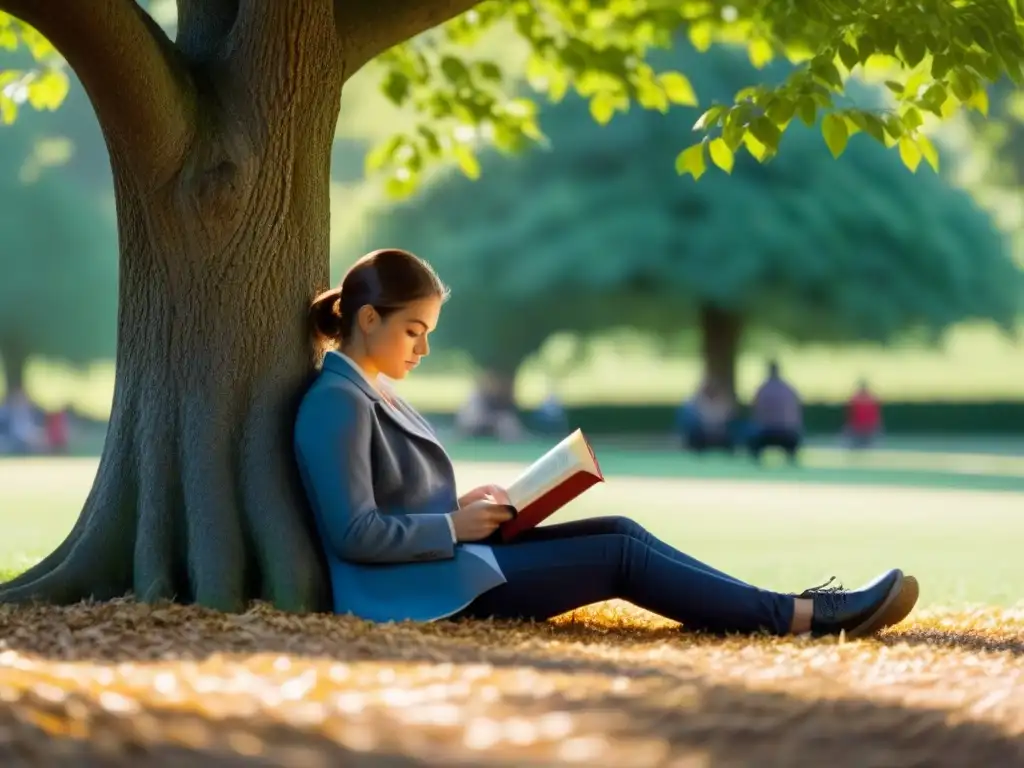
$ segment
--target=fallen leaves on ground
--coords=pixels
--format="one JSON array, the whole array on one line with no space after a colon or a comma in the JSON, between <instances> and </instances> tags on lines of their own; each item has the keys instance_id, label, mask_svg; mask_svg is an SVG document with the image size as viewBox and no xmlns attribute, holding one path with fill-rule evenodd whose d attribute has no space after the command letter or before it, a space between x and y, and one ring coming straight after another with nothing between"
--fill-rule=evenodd
<instances>
[{"instance_id":1,"label":"fallen leaves on ground","mask_svg":"<svg viewBox=\"0 0 1024 768\"><path fill-rule=\"evenodd\" d=\"M454 765L765 766L1024 766L1024 610L922 613L875 641L699 637L623 603L606 603L542 625L478 622L377 626L342 616L281 614L260 605L238 616L179 606L151 606L121 601L63 608L0 606L0 765L67 765L165 764L322 766L351 765Z\"/></svg>"}]
</instances>

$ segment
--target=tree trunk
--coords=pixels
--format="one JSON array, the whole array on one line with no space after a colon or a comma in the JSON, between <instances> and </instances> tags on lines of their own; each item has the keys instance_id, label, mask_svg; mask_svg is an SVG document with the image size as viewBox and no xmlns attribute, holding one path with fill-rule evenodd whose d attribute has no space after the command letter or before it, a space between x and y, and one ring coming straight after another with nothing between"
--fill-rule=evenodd
<instances>
[{"instance_id":1,"label":"tree trunk","mask_svg":"<svg viewBox=\"0 0 1024 768\"><path fill-rule=\"evenodd\" d=\"M9 394L13 391L24 389L24 374L28 358L28 354L16 343L0 343L0 359L2 359L5 387L7 393Z\"/></svg>"},{"instance_id":2,"label":"tree trunk","mask_svg":"<svg viewBox=\"0 0 1024 768\"><path fill-rule=\"evenodd\" d=\"M328 583L292 454L293 415L314 364L306 320L310 298L329 284L329 166L344 71L337 58L334 24L329 17L296 34L267 21L244 40L249 59L236 69L228 59L190 66L197 94L196 125L178 171L157 183L116 147L128 144L104 127L111 153L119 223L121 266L116 379L111 418L97 476L74 529L54 554L0 589L0 601L110 599L131 592L140 600L174 599L224 610L242 610L251 599L264 599L285 610L320 610L329 606ZM286 9L275 2L265 13Z\"/></svg>"},{"instance_id":3,"label":"tree trunk","mask_svg":"<svg viewBox=\"0 0 1024 768\"><path fill-rule=\"evenodd\" d=\"M736 393L736 367L742 333L742 318L737 314L706 304L700 308L700 320L702 344L702 355L704 363L705 375L724 387L735 399Z\"/></svg>"},{"instance_id":4,"label":"tree trunk","mask_svg":"<svg viewBox=\"0 0 1024 768\"><path fill-rule=\"evenodd\" d=\"M516 411L517 403L515 395L515 383L516 375L514 371L510 372L492 368L486 368L480 378L480 383L488 394L488 402L495 410L503 410Z\"/></svg>"}]
</instances>

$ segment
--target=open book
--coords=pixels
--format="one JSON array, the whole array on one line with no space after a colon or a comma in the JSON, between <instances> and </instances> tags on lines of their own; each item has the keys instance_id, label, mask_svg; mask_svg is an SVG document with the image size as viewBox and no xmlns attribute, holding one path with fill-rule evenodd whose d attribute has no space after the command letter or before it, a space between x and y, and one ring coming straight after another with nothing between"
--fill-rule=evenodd
<instances>
[{"instance_id":1,"label":"open book","mask_svg":"<svg viewBox=\"0 0 1024 768\"><path fill-rule=\"evenodd\" d=\"M507 541L538 524L604 478L592 448L582 432L577 429L528 467L507 489L510 500L517 512L515 517L500 526L501 539Z\"/></svg>"}]
</instances>

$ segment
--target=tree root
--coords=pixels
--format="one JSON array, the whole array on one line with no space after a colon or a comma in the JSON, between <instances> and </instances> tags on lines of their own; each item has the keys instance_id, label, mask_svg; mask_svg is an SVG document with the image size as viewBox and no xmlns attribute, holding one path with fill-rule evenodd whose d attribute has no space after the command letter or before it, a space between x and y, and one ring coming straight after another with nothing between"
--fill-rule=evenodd
<instances>
[{"instance_id":1,"label":"tree root","mask_svg":"<svg viewBox=\"0 0 1024 768\"><path fill-rule=\"evenodd\" d=\"M86 599L107 600L131 594L144 603L169 600L233 612L245 610L251 600L265 600L286 611L314 611L329 608L326 575L290 453L290 414L263 402L245 422L224 408L194 400L176 419L171 409L155 405L128 431L122 415L113 420L95 482L74 528L54 552L16 578L0 586L0 602L70 604Z\"/></svg>"}]
</instances>

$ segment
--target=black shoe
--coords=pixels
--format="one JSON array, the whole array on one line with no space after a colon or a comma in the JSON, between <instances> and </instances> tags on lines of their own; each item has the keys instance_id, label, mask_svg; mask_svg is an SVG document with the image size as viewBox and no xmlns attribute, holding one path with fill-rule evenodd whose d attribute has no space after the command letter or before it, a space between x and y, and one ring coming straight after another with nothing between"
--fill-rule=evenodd
<instances>
[{"instance_id":1,"label":"black shoe","mask_svg":"<svg viewBox=\"0 0 1024 768\"><path fill-rule=\"evenodd\" d=\"M813 636L836 635L845 632L846 636L852 638L873 634L893 622L887 621L890 606L900 595L905 577L900 569L892 569L857 590L845 590L840 583L832 587L835 577L824 584L804 591L796 597L813 601L811 632Z\"/></svg>"}]
</instances>

